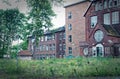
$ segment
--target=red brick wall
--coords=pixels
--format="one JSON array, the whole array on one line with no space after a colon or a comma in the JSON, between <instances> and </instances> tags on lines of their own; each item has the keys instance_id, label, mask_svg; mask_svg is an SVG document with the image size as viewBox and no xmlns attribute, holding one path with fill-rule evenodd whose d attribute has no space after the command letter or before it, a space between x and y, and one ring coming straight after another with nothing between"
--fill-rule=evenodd
<instances>
[{"instance_id":1,"label":"red brick wall","mask_svg":"<svg viewBox=\"0 0 120 79\"><path fill-rule=\"evenodd\" d=\"M66 55L70 55L68 53L68 47L72 47L73 52L72 50L73 57L74 56L79 56L80 55L80 51L79 42L81 41L85 41L85 18L83 16L87 8L88 8L89 2L85 2L81 3L67 7L65 9L65 13L66 19L65 17L66 23L65 21L66 25L65 23L66 31ZM69 23L72 24L72 29L70 32L68 29L68 25ZM68 12L71 12L72 14L72 18L70 19L68 19ZM72 42L69 42L68 40L68 36L71 35L72 35Z\"/></svg>"},{"instance_id":2,"label":"red brick wall","mask_svg":"<svg viewBox=\"0 0 120 79\"><path fill-rule=\"evenodd\" d=\"M98 43L101 43L104 47L109 46L110 48L111 44L107 41L110 40L114 43L112 44L116 43L120 43L120 38L118 37L108 35L107 31L105 29L102 24L103 24L103 14L109 12L110 13L114 11L119 11L120 14L120 8L119 7L115 8L114 7L109 9L97 11L95 11L95 8L94 3L89 9L86 14L85 17L86 31L86 39L90 46L96 46L94 45L99 44L95 41L94 36L95 31L99 29L103 31L104 33L104 37L102 41ZM98 22L96 26L94 27L96 28L91 28L90 25L90 17L96 15L98 16Z\"/></svg>"}]
</instances>

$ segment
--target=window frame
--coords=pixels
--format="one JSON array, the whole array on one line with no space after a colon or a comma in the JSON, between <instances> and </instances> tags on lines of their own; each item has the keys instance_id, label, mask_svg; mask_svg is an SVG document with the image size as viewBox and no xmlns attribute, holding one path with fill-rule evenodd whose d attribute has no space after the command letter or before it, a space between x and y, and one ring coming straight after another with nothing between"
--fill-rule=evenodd
<instances>
[{"instance_id":1,"label":"window frame","mask_svg":"<svg viewBox=\"0 0 120 79\"><path fill-rule=\"evenodd\" d=\"M72 35L69 35L68 37L68 41L71 42L72 42Z\"/></svg>"},{"instance_id":2,"label":"window frame","mask_svg":"<svg viewBox=\"0 0 120 79\"><path fill-rule=\"evenodd\" d=\"M112 23L111 24L119 24L120 23L120 20L119 17L120 17L120 14L119 11L115 11L111 13L111 16L112 16L111 21ZM118 16L115 15L115 14L113 15L113 13L118 13ZM114 20L113 19L114 18ZM115 16L114 15L115 15ZM113 16L114 16L114 17ZM118 20L118 21L117 21Z\"/></svg>"},{"instance_id":3,"label":"window frame","mask_svg":"<svg viewBox=\"0 0 120 79\"><path fill-rule=\"evenodd\" d=\"M103 31L99 29L100 30L96 30L94 34L94 38L96 42L101 42L104 38L104 32Z\"/></svg>"},{"instance_id":4,"label":"window frame","mask_svg":"<svg viewBox=\"0 0 120 79\"><path fill-rule=\"evenodd\" d=\"M68 12L68 19L71 19L72 17L72 12Z\"/></svg>"},{"instance_id":5,"label":"window frame","mask_svg":"<svg viewBox=\"0 0 120 79\"><path fill-rule=\"evenodd\" d=\"M71 54L72 54L72 47L68 47L68 53Z\"/></svg>"},{"instance_id":6,"label":"window frame","mask_svg":"<svg viewBox=\"0 0 120 79\"><path fill-rule=\"evenodd\" d=\"M72 29L72 24L68 24L68 30L71 31Z\"/></svg>"},{"instance_id":7,"label":"window frame","mask_svg":"<svg viewBox=\"0 0 120 79\"><path fill-rule=\"evenodd\" d=\"M98 20L98 16L94 15L95 16L91 16L90 19L90 26L91 28L95 28L96 24L97 26ZM93 22L93 20L94 20L94 21ZM96 21L96 22L95 23L95 21ZM93 24L94 24L94 25L93 26Z\"/></svg>"},{"instance_id":8,"label":"window frame","mask_svg":"<svg viewBox=\"0 0 120 79\"><path fill-rule=\"evenodd\" d=\"M110 25L111 24L111 14L110 13L105 13L103 14L103 24L105 24L105 25ZM107 23L107 21L109 20L109 22ZM108 18L108 20L105 19ZM107 16L109 16L107 17ZM106 15L106 16L105 16Z\"/></svg>"}]
</instances>

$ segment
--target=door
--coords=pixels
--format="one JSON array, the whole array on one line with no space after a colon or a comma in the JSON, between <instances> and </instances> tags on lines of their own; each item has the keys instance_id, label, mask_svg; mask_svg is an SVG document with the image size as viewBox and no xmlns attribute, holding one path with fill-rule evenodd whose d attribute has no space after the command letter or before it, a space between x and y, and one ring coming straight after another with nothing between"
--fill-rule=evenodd
<instances>
[{"instance_id":1,"label":"door","mask_svg":"<svg viewBox=\"0 0 120 79\"><path fill-rule=\"evenodd\" d=\"M102 57L104 56L104 46L101 44L97 44L96 46L96 50L97 56Z\"/></svg>"},{"instance_id":2,"label":"door","mask_svg":"<svg viewBox=\"0 0 120 79\"><path fill-rule=\"evenodd\" d=\"M101 44L97 44L96 46L92 48L93 57L98 57L96 56L103 57L104 55L104 46Z\"/></svg>"},{"instance_id":3,"label":"door","mask_svg":"<svg viewBox=\"0 0 120 79\"><path fill-rule=\"evenodd\" d=\"M102 47L96 47L97 55L98 56L102 56Z\"/></svg>"}]
</instances>

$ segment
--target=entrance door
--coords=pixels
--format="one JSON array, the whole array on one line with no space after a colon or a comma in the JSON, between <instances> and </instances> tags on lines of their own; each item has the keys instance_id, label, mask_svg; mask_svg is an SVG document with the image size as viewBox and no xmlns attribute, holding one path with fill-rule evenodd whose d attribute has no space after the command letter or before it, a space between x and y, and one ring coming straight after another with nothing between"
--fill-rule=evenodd
<instances>
[{"instance_id":1,"label":"entrance door","mask_svg":"<svg viewBox=\"0 0 120 79\"><path fill-rule=\"evenodd\" d=\"M97 44L96 46L96 50L97 56L103 57L104 55L104 48L102 44Z\"/></svg>"},{"instance_id":2,"label":"entrance door","mask_svg":"<svg viewBox=\"0 0 120 79\"><path fill-rule=\"evenodd\" d=\"M97 55L97 56L101 56L102 54L102 47L96 47Z\"/></svg>"},{"instance_id":3,"label":"entrance door","mask_svg":"<svg viewBox=\"0 0 120 79\"><path fill-rule=\"evenodd\" d=\"M104 48L102 44L97 44L96 46L92 48L93 57L98 57L96 56L103 57L104 55Z\"/></svg>"}]
</instances>

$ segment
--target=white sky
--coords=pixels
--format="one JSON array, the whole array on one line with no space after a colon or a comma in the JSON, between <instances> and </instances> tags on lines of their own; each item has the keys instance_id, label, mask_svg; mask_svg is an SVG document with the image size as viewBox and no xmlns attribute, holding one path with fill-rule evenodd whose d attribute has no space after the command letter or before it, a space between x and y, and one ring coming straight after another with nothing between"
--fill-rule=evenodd
<instances>
[{"instance_id":1,"label":"white sky","mask_svg":"<svg viewBox=\"0 0 120 79\"><path fill-rule=\"evenodd\" d=\"M53 7L54 12L55 10L56 15L57 16L53 18L52 23L54 24L53 28L55 28L60 27L65 25L65 10L63 6L60 7L56 6L58 7ZM9 0L11 4L11 6L7 5L6 4L1 1L3 0L0 0L0 9L7 9L14 8L18 7L21 12L25 13L29 10L28 9L26 5L26 2L24 0L20 0L22 1L18 3L15 3L15 0ZM82 1L80 0L65 0L65 5L68 4L74 3L78 1Z\"/></svg>"}]
</instances>

